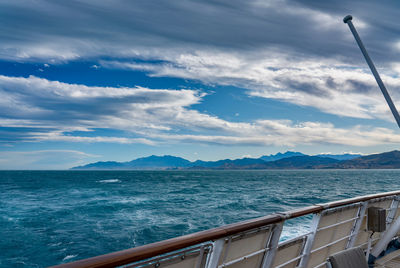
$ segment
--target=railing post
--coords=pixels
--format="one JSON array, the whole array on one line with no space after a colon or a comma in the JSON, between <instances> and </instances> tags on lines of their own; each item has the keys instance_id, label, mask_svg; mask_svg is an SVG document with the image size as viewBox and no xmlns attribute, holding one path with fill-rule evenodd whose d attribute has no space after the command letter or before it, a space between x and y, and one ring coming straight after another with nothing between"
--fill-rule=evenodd
<instances>
[{"instance_id":1,"label":"railing post","mask_svg":"<svg viewBox=\"0 0 400 268\"><path fill-rule=\"evenodd\" d=\"M196 268L201 268L201 265L203 260L205 249L203 245L200 249L200 253L197 261Z\"/></svg>"},{"instance_id":2,"label":"railing post","mask_svg":"<svg viewBox=\"0 0 400 268\"><path fill-rule=\"evenodd\" d=\"M368 206L368 201L364 201L366 202L362 202L359 208L357 216L359 217L355 220L355 222L353 228L351 231L350 236L348 242L346 246L346 249L353 247L356 241L357 237L358 234L361 227L361 225L365 216L366 210Z\"/></svg>"},{"instance_id":3,"label":"railing post","mask_svg":"<svg viewBox=\"0 0 400 268\"><path fill-rule=\"evenodd\" d=\"M311 231L309 235L307 237L306 243L302 254L303 256L300 261L300 263L298 267L303 268L307 266L310 256L312 247L313 247L315 237L321 217L322 212L319 213L315 214L314 215L312 221L311 227Z\"/></svg>"},{"instance_id":4,"label":"railing post","mask_svg":"<svg viewBox=\"0 0 400 268\"><path fill-rule=\"evenodd\" d=\"M391 205L390 206L389 211L386 218L386 229L384 232L380 233L380 237L379 238L381 239L386 236L385 235L391 226L396 215L397 209L399 205L400 196L396 195L392 201Z\"/></svg>"},{"instance_id":5,"label":"railing post","mask_svg":"<svg viewBox=\"0 0 400 268\"><path fill-rule=\"evenodd\" d=\"M212 253L211 251L209 262L208 260L207 268L217 268L220 257L225 243L225 238L222 238L217 240L213 243Z\"/></svg>"},{"instance_id":6,"label":"railing post","mask_svg":"<svg viewBox=\"0 0 400 268\"><path fill-rule=\"evenodd\" d=\"M265 253L263 261L261 267L264 268L268 268L272 267L277 250L279 241L283 227L284 221L281 222L276 224L275 224L271 232L271 236L266 247L268 248L267 252Z\"/></svg>"},{"instance_id":7,"label":"railing post","mask_svg":"<svg viewBox=\"0 0 400 268\"><path fill-rule=\"evenodd\" d=\"M399 196L395 196L393 200L389 209L389 211L386 220L386 229L388 229L392 223L397 211L399 204L400 197Z\"/></svg>"}]
</instances>

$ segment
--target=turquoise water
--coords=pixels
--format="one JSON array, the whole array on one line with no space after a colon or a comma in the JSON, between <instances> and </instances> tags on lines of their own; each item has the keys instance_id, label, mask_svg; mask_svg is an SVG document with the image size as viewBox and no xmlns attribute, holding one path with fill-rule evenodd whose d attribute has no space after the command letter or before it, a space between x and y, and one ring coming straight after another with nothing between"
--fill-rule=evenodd
<instances>
[{"instance_id":1,"label":"turquoise water","mask_svg":"<svg viewBox=\"0 0 400 268\"><path fill-rule=\"evenodd\" d=\"M63 263L145 244L222 225L308 205L368 194L399 189L400 170L309 170L305 171L0 171L0 267L41 267ZM291 221L284 229L283 240L307 231L307 218Z\"/></svg>"}]
</instances>

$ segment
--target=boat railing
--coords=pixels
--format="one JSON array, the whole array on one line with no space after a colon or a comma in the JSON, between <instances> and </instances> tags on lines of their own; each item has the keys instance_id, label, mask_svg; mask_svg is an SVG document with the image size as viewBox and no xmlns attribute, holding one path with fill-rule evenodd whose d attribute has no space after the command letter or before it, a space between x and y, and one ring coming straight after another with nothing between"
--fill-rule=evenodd
<instances>
[{"instance_id":1,"label":"boat railing","mask_svg":"<svg viewBox=\"0 0 400 268\"><path fill-rule=\"evenodd\" d=\"M391 192L375 194L305 207L219 227L158 242L56 266L57 268L80 267L166 267L170 268L187 267L199 268L246 267L273 267L277 268L314 267L324 267L328 256L345 249L356 246L366 248L371 237L372 244L376 243L382 234L368 232L366 225L367 207L374 206L386 209L386 221L388 228L400 214L399 203L400 191ZM284 223L291 219L298 218L305 216L312 216L311 222L308 233L286 241L280 242Z\"/></svg>"}]
</instances>

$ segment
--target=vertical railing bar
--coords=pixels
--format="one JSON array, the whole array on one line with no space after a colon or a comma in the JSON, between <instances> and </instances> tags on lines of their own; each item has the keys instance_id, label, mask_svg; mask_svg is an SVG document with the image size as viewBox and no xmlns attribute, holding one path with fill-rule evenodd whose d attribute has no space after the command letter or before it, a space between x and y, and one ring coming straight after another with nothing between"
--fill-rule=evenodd
<instances>
[{"instance_id":1,"label":"vertical railing bar","mask_svg":"<svg viewBox=\"0 0 400 268\"><path fill-rule=\"evenodd\" d=\"M226 247L224 253L222 257L222 263L225 263L227 255L228 252L232 241L232 237L231 235L228 239Z\"/></svg>"},{"instance_id":2,"label":"vertical railing bar","mask_svg":"<svg viewBox=\"0 0 400 268\"><path fill-rule=\"evenodd\" d=\"M307 238L303 253L302 252L303 257L301 258L300 263L298 267L304 268L307 266L309 259L312 247L313 247L314 241L317 231L321 217L321 213L323 213L322 212L315 214L314 215L312 220L311 231L311 232Z\"/></svg>"},{"instance_id":3,"label":"vertical railing bar","mask_svg":"<svg viewBox=\"0 0 400 268\"><path fill-rule=\"evenodd\" d=\"M386 230L383 232L379 234L379 239L383 237L385 237L384 236L391 225L396 214L399 203L399 200L400 196L394 196L394 197L391 204L389 208L389 210L388 214L386 218Z\"/></svg>"},{"instance_id":4,"label":"vertical railing bar","mask_svg":"<svg viewBox=\"0 0 400 268\"><path fill-rule=\"evenodd\" d=\"M198 260L196 266L196 268L200 268L201 266L202 261L203 263L204 250L205 252L204 247L203 245L200 250L200 255L199 253Z\"/></svg>"},{"instance_id":5,"label":"vertical railing bar","mask_svg":"<svg viewBox=\"0 0 400 268\"><path fill-rule=\"evenodd\" d=\"M256 267L261 267L268 250L270 249L269 246L272 238L275 225L275 224L268 228L268 235L264 243L264 248L267 250L264 253L262 258L257 263Z\"/></svg>"},{"instance_id":6,"label":"vertical railing bar","mask_svg":"<svg viewBox=\"0 0 400 268\"><path fill-rule=\"evenodd\" d=\"M392 223L397 211L399 204L400 197L399 196L395 196L393 200L389 209L389 211L386 220L386 229L388 229Z\"/></svg>"},{"instance_id":7,"label":"vertical railing bar","mask_svg":"<svg viewBox=\"0 0 400 268\"><path fill-rule=\"evenodd\" d=\"M364 201L366 202L362 202L359 208L358 213L358 217L355 221L353 227L351 231L350 237L347 244L345 248L347 249L353 247L355 243L363 221L365 216L366 210L368 206L368 201Z\"/></svg>"},{"instance_id":8,"label":"vertical railing bar","mask_svg":"<svg viewBox=\"0 0 400 268\"><path fill-rule=\"evenodd\" d=\"M221 238L221 239L216 240L213 245L212 253L210 254L210 258L207 265L207 268L216 268L218 265L225 242L225 238Z\"/></svg>"},{"instance_id":9,"label":"vertical railing bar","mask_svg":"<svg viewBox=\"0 0 400 268\"><path fill-rule=\"evenodd\" d=\"M270 249L264 254L264 258L261 267L264 268L268 268L272 267L278 247L279 241L283 227L284 221L281 222L276 224L275 224L271 232L270 238L266 247Z\"/></svg>"}]
</instances>

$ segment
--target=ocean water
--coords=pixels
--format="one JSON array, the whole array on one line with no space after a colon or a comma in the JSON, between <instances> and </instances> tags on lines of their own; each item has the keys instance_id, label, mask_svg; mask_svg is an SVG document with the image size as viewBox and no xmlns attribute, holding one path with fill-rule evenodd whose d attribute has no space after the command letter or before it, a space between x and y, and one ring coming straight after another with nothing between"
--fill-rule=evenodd
<instances>
[{"instance_id":1,"label":"ocean water","mask_svg":"<svg viewBox=\"0 0 400 268\"><path fill-rule=\"evenodd\" d=\"M292 170L290 171L0 171L0 267L45 267L120 250L261 216L304 206L368 194L400 189L399 181L400 170ZM292 220L285 225L282 240L307 232L309 217Z\"/></svg>"}]
</instances>

